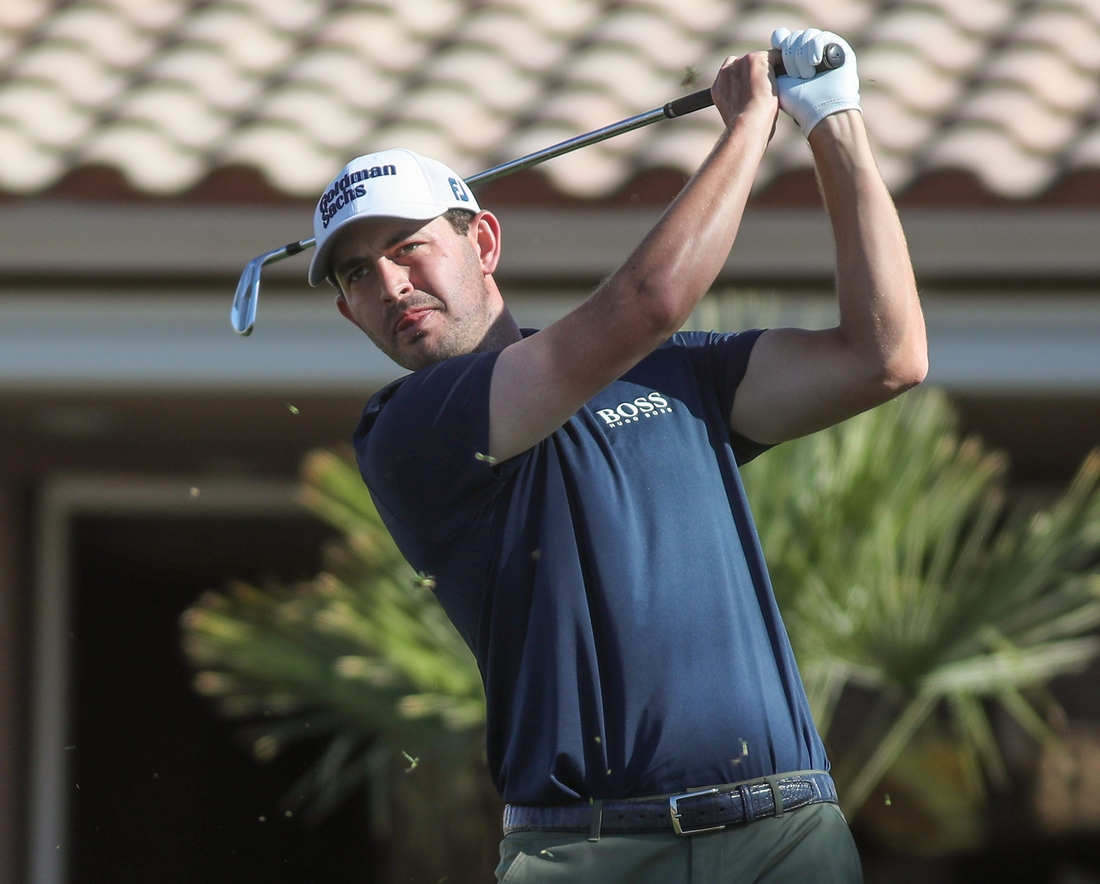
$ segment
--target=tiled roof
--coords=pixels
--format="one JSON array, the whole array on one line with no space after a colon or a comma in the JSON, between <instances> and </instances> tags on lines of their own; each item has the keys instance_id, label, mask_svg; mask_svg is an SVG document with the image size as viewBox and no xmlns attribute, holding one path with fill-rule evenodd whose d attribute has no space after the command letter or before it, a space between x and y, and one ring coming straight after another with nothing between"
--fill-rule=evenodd
<instances>
[{"instance_id":1,"label":"tiled roof","mask_svg":"<svg viewBox=\"0 0 1100 884\"><path fill-rule=\"evenodd\" d=\"M126 0L0 1L0 191L15 195L47 192L75 171L98 166L117 170L134 189L152 195L183 195L220 170L243 167L256 169L274 190L289 196L314 196L347 158L370 149L403 145L434 155L466 174L645 110L707 83L725 55L765 46L773 27L816 25L843 33L858 51L866 116L888 183L899 193L935 172L967 172L990 194L1007 199L1031 199L1076 172L1100 172L1100 0L1021 3L1004 0L648 0L615 3L608 0ZM683 119L617 138L546 164L541 170L559 192L580 197L603 197L641 174L657 169L691 172L720 129L714 110ZM783 124L758 180L763 188L786 173L809 168L810 156L793 125Z\"/></svg>"}]
</instances>

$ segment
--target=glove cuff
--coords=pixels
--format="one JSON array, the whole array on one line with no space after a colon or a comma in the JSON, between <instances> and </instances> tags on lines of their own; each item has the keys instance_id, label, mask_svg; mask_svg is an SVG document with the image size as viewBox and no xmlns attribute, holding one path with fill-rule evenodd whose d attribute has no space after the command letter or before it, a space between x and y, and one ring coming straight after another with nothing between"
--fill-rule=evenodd
<instances>
[{"instance_id":1,"label":"glove cuff","mask_svg":"<svg viewBox=\"0 0 1100 884\"><path fill-rule=\"evenodd\" d=\"M846 97L827 100L813 107L812 112L801 121L801 128L807 138L815 126L827 116L846 110L856 110L862 114L862 109L858 101Z\"/></svg>"}]
</instances>

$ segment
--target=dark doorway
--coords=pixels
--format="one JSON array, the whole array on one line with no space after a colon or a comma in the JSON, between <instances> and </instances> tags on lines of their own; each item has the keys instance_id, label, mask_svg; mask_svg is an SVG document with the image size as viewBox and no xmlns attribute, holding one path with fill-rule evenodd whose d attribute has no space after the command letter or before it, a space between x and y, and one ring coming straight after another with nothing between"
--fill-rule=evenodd
<instances>
[{"instance_id":1,"label":"dark doorway","mask_svg":"<svg viewBox=\"0 0 1100 884\"><path fill-rule=\"evenodd\" d=\"M220 589L228 579L299 581L319 570L321 545L332 531L311 518L119 517L83 517L73 521L72 723L69 884L214 884L262 881L268 884L363 884L379 880L379 845L370 843L366 795L358 793L322 826L312 831L278 810L279 801L311 756L286 757L266 766L256 763L235 732L191 687L193 675L180 649L179 615L206 589Z\"/></svg>"}]
</instances>

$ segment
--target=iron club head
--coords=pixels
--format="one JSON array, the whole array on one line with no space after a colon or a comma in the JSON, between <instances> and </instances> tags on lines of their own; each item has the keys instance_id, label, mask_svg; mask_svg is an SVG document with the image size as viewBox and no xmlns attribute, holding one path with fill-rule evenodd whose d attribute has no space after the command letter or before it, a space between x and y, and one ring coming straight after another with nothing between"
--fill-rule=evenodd
<instances>
[{"instance_id":1,"label":"iron club head","mask_svg":"<svg viewBox=\"0 0 1100 884\"><path fill-rule=\"evenodd\" d=\"M584 147L661 120L672 119L700 110L714 104L708 88L669 102L663 106L559 143L466 178L467 186L488 182ZM251 333L255 320L262 270L265 265L299 253L315 245L314 238L294 242L254 259L247 264L238 284L231 313L232 324L238 334L246 336ZM843 66L846 54L840 45L833 43L825 46L823 59L817 66L818 73ZM771 63L783 72L782 55L776 50L771 50Z\"/></svg>"},{"instance_id":2,"label":"iron club head","mask_svg":"<svg viewBox=\"0 0 1100 884\"><path fill-rule=\"evenodd\" d=\"M240 335L247 336L251 333L255 322L257 301L259 292L259 257L248 262L241 274L237 287L231 311L231 321L235 331Z\"/></svg>"}]
</instances>

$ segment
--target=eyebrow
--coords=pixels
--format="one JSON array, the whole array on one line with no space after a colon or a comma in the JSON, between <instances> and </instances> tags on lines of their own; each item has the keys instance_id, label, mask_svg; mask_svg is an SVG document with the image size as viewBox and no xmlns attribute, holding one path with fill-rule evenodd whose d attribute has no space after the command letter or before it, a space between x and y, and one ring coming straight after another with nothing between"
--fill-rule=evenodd
<instances>
[{"instance_id":1,"label":"eyebrow","mask_svg":"<svg viewBox=\"0 0 1100 884\"><path fill-rule=\"evenodd\" d=\"M411 228L404 228L400 230L393 236L382 244L382 248L387 249L391 248L400 242L416 233L423 225L421 227ZM335 272L338 277L343 275L347 271L363 260L360 256L353 256L335 268Z\"/></svg>"}]
</instances>

